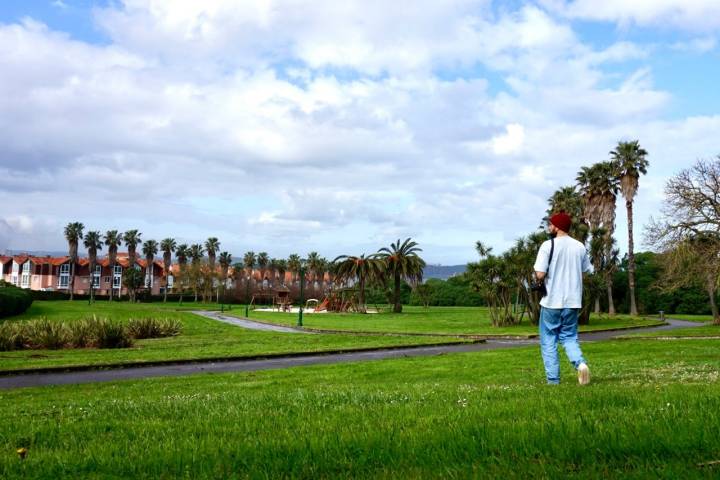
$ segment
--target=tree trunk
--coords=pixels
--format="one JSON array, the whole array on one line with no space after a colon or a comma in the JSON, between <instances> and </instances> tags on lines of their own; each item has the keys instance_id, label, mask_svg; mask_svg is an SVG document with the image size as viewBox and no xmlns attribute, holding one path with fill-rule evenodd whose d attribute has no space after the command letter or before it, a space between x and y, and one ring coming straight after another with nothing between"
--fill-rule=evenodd
<instances>
[{"instance_id":1,"label":"tree trunk","mask_svg":"<svg viewBox=\"0 0 720 480\"><path fill-rule=\"evenodd\" d=\"M716 293L717 289L714 282L711 281L707 288L707 292L709 296L710 304L711 308L711 312L713 316L713 325L720 325L720 315L717 304L715 298Z\"/></svg>"},{"instance_id":2,"label":"tree trunk","mask_svg":"<svg viewBox=\"0 0 720 480\"><path fill-rule=\"evenodd\" d=\"M113 299L114 284L114 282L115 272L114 274L115 266L113 262L110 267L110 274L111 272L110 279L109 300L111 303Z\"/></svg>"},{"instance_id":3,"label":"tree trunk","mask_svg":"<svg viewBox=\"0 0 720 480\"><path fill-rule=\"evenodd\" d=\"M599 314L601 309L600 304L600 300L599 295L595 297L594 313L598 314L598 312Z\"/></svg>"},{"instance_id":4,"label":"tree trunk","mask_svg":"<svg viewBox=\"0 0 720 480\"><path fill-rule=\"evenodd\" d=\"M402 305L400 301L400 289L401 283L400 272L396 271L394 275L394 302L393 313L402 313Z\"/></svg>"},{"instance_id":5,"label":"tree trunk","mask_svg":"<svg viewBox=\"0 0 720 480\"><path fill-rule=\"evenodd\" d=\"M72 301L74 298L74 292L75 270L75 261L71 261L70 278L70 296L69 300Z\"/></svg>"},{"instance_id":6,"label":"tree trunk","mask_svg":"<svg viewBox=\"0 0 720 480\"><path fill-rule=\"evenodd\" d=\"M616 311L614 303L612 287L612 280L608 278L607 285L608 307L608 311L609 315L615 315Z\"/></svg>"},{"instance_id":7,"label":"tree trunk","mask_svg":"<svg viewBox=\"0 0 720 480\"><path fill-rule=\"evenodd\" d=\"M359 303L358 307L361 313L366 313L365 296L365 281L364 277L360 277L358 284L358 303Z\"/></svg>"},{"instance_id":8,"label":"tree trunk","mask_svg":"<svg viewBox=\"0 0 720 480\"><path fill-rule=\"evenodd\" d=\"M630 301L630 315L638 315L637 304L636 306L635 283L635 263L634 250L633 227L633 206L632 201L628 200L626 204L628 227L628 277Z\"/></svg>"},{"instance_id":9,"label":"tree trunk","mask_svg":"<svg viewBox=\"0 0 720 480\"><path fill-rule=\"evenodd\" d=\"M167 293L169 280L167 272L165 275L164 286L164 294L163 303L166 303L167 301Z\"/></svg>"}]
</instances>

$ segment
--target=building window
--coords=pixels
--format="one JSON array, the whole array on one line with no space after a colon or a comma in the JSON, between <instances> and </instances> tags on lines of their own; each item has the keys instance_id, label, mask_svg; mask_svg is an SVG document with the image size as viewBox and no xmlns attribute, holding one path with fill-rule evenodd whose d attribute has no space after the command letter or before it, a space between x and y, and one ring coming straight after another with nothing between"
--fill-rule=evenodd
<instances>
[{"instance_id":1,"label":"building window","mask_svg":"<svg viewBox=\"0 0 720 480\"><path fill-rule=\"evenodd\" d=\"M121 287L122 277L122 266L120 265L115 265L114 268L114 273L113 282L112 284L113 288L119 288Z\"/></svg>"},{"instance_id":2,"label":"building window","mask_svg":"<svg viewBox=\"0 0 720 480\"><path fill-rule=\"evenodd\" d=\"M24 264L23 265L22 269L21 286L24 287L29 287L30 285L30 278L32 266L30 261L28 261Z\"/></svg>"},{"instance_id":3,"label":"building window","mask_svg":"<svg viewBox=\"0 0 720 480\"><path fill-rule=\"evenodd\" d=\"M110 276L106 276L104 277L103 278L103 283L110 283L111 279L111 277Z\"/></svg>"},{"instance_id":4,"label":"building window","mask_svg":"<svg viewBox=\"0 0 720 480\"><path fill-rule=\"evenodd\" d=\"M95 265L95 270L93 274L93 282L92 284L94 288L98 288L100 285L100 280L102 267L99 265Z\"/></svg>"},{"instance_id":5,"label":"building window","mask_svg":"<svg viewBox=\"0 0 720 480\"><path fill-rule=\"evenodd\" d=\"M168 275L167 278L167 287L170 288L168 289L173 288L174 280L174 276L172 275Z\"/></svg>"},{"instance_id":6,"label":"building window","mask_svg":"<svg viewBox=\"0 0 720 480\"><path fill-rule=\"evenodd\" d=\"M70 268L70 264L62 264L59 269L58 286L61 288L67 288L69 284Z\"/></svg>"}]
</instances>

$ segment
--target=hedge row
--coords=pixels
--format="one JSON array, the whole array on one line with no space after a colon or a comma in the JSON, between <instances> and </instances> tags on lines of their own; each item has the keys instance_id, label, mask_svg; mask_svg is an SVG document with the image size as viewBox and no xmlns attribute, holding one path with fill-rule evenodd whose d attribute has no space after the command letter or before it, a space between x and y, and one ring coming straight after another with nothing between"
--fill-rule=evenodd
<instances>
[{"instance_id":1,"label":"hedge row","mask_svg":"<svg viewBox=\"0 0 720 480\"><path fill-rule=\"evenodd\" d=\"M0 281L0 318L16 315L23 313L32 305L33 299L29 292L29 291L17 287L4 281Z\"/></svg>"}]
</instances>

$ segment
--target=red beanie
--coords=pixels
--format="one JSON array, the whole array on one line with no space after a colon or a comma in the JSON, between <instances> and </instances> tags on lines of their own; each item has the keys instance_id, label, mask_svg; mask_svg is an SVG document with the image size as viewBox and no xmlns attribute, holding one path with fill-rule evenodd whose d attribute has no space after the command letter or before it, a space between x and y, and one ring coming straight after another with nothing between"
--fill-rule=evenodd
<instances>
[{"instance_id":1,"label":"red beanie","mask_svg":"<svg viewBox=\"0 0 720 480\"><path fill-rule=\"evenodd\" d=\"M553 225L564 232L568 233L572 224L572 220L570 216L564 212L560 212L551 216L550 221Z\"/></svg>"}]
</instances>

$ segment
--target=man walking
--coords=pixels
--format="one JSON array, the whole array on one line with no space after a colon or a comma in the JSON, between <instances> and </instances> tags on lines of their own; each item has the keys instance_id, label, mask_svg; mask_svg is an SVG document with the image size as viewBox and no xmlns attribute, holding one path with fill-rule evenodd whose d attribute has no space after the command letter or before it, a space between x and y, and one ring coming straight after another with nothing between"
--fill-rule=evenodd
<instances>
[{"instance_id":1,"label":"man walking","mask_svg":"<svg viewBox=\"0 0 720 480\"><path fill-rule=\"evenodd\" d=\"M584 245L568 235L573 220L564 211L551 216L549 223L549 231L552 239L544 242L540 247L534 267L537 280L545 282L547 293L540 302L541 310L539 325L541 351L548 383L557 385L560 381L560 372L557 344L561 343L569 360L577 370L579 383L584 386L590 382L590 372L578 343L578 316L582 303L582 274L593 270Z\"/></svg>"}]
</instances>

